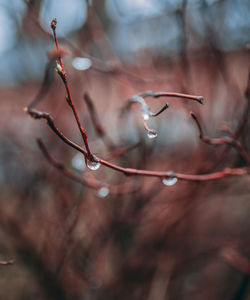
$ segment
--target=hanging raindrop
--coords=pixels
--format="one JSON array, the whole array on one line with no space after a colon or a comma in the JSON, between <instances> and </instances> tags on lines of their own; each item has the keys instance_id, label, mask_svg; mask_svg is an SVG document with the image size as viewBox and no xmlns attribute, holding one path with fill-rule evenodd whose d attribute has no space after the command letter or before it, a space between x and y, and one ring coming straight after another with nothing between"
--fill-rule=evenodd
<instances>
[{"instance_id":1,"label":"hanging raindrop","mask_svg":"<svg viewBox=\"0 0 250 300\"><path fill-rule=\"evenodd\" d=\"M145 113L144 115L143 113L143 119L145 120L149 120L149 114Z\"/></svg>"},{"instance_id":2,"label":"hanging raindrop","mask_svg":"<svg viewBox=\"0 0 250 300\"><path fill-rule=\"evenodd\" d=\"M105 198L107 195L108 197L109 191L110 193L109 188L105 187L101 187L98 191L98 196L101 198Z\"/></svg>"},{"instance_id":3,"label":"hanging raindrop","mask_svg":"<svg viewBox=\"0 0 250 300\"><path fill-rule=\"evenodd\" d=\"M148 138L152 139L157 137L157 133L154 129L150 129L150 131L149 129L147 133L148 137Z\"/></svg>"},{"instance_id":4,"label":"hanging raindrop","mask_svg":"<svg viewBox=\"0 0 250 300\"><path fill-rule=\"evenodd\" d=\"M162 183L167 186L171 186L175 184L178 180L176 177L167 177L169 178L164 178L162 179Z\"/></svg>"},{"instance_id":5,"label":"hanging raindrop","mask_svg":"<svg viewBox=\"0 0 250 300\"><path fill-rule=\"evenodd\" d=\"M101 165L99 161L94 157L93 160L89 160L87 161L87 165L90 170L95 170L99 169Z\"/></svg>"}]
</instances>

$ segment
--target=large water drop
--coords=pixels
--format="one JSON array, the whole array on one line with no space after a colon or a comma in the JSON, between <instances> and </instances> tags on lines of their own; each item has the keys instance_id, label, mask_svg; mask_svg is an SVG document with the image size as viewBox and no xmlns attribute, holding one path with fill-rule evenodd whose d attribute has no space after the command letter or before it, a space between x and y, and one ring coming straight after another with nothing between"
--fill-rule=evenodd
<instances>
[{"instance_id":1,"label":"large water drop","mask_svg":"<svg viewBox=\"0 0 250 300\"><path fill-rule=\"evenodd\" d=\"M90 170L95 170L99 169L101 165L99 161L96 159L94 160L89 160L87 161L87 165Z\"/></svg>"}]
</instances>

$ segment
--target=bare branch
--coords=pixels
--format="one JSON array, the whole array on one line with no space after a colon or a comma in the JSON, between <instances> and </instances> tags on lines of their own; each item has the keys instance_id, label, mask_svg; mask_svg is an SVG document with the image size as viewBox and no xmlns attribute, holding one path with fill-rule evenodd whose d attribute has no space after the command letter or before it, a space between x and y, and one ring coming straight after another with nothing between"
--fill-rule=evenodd
<instances>
[{"instance_id":1,"label":"bare branch","mask_svg":"<svg viewBox=\"0 0 250 300\"><path fill-rule=\"evenodd\" d=\"M208 144L217 146L220 145L226 145L233 146L238 152L245 161L247 165L250 165L250 158L247 152L242 145L236 138L236 137L231 130L227 129L227 131L230 135L232 137L224 136L226 137L216 138L212 138L208 136L204 136L202 128L200 123L196 115L192 112L190 112L191 117L193 118L199 130L200 134L200 138L203 142Z\"/></svg>"},{"instance_id":2,"label":"bare branch","mask_svg":"<svg viewBox=\"0 0 250 300\"><path fill-rule=\"evenodd\" d=\"M115 146L111 139L110 139L101 123L94 105L94 103L88 93L85 93L83 98L84 98L86 104L93 124L96 132L97 134L103 141L104 142L108 149L114 149Z\"/></svg>"}]
</instances>

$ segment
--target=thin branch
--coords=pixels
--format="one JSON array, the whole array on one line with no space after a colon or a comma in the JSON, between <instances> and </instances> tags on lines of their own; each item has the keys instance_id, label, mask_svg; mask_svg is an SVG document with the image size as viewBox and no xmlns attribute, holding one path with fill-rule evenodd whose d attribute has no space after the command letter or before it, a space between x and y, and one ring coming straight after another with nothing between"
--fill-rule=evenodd
<instances>
[{"instance_id":1,"label":"thin branch","mask_svg":"<svg viewBox=\"0 0 250 300\"><path fill-rule=\"evenodd\" d=\"M150 91L146 91L139 94L138 95L144 98L145 97L152 97L156 98L163 97L170 97L181 98L185 99L192 100L199 102L200 104L204 104L204 97L202 96L198 96L186 94L181 93L165 92L158 92Z\"/></svg>"},{"instance_id":2,"label":"thin branch","mask_svg":"<svg viewBox=\"0 0 250 300\"><path fill-rule=\"evenodd\" d=\"M137 142L136 144L129 146L121 148L111 152L106 155L105 156L105 160L117 159L118 158L125 154L141 145L141 142Z\"/></svg>"},{"instance_id":3,"label":"thin branch","mask_svg":"<svg viewBox=\"0 0 250 300\"><path fill-rule=\"evenodd\" d=\"M225 168L223 171L210 173L206 174L196 175L190 174L176 173L172 171L155 171L141 170L128 168L124 168L114 164L108 162L102 159L98 158L99 162L103 165L110 168L123 173L128 176L143 176L163 178L173 178L173 176L180 180L187 181L198 181L196 182L205 181L210 181L230 176L242 175L249 174L249 169L247 168Z\"/></svg>"},{"instance_id":4,"label":"thin branch","mask_svg":"<svg viewBox=\"0 0 250 300\"><path fill-rule=\"evenodd\" d=\"M86 104L93 124L96 132L97 134L103 141L104 142L108 149L114 149L114 144L107 134L104 128L101 123L96 110L95 107L94 103L88 93L85 93L83 98L84 98Z\"/></svg>"},{"instance_id":5,"label":"thin branch","mask_svg":"<svg viewBox=\"0 0 250 300\"><path fill-rule=\"evenodd\" d=\"M24 108L24 111L28 113L29 115L35 119L44 119L46 120L48 125L59 138L67 144L73 148L77 150L82 153L85 157L87 156L87 152L81 147L70 140L57 128L52 117L51 117L49 113L45 112L43 112L33 109Z\"/></svg>"},{"instance_id":6,"label":"thin branch","mask_svg":"<svg viewBox=\"0 0 250 300\"><path fill-rule=\"evenodd\" d=\"M0 261L0 265L5 265L5 266L9 265L13 265L14 263L14 261L12 260L8 260L10 261Z\"/></svg>"},{"instance_id":7,"label":"thin branch","mask_svg":"<svg viewBox=\"0 0 250 300\"><path fill-rule=\"evenodd\" d=\"M125 194L133 193L138 191L140 187L137 186L135 187L132 186L131 182L129 183L115 185L111 185L106 183L104 183L98 180L93 177L87 176L89 177L80 177L76 175L71 171L62 163L55 160L50 154L47 148L41 139L37 139L37 144L44 156L52 166L53 166L66 176L74 181L92 189L99 190L99 189L104 187L108 188L110 193L118 195Z\"/></svg>"},{"instance_id":8,"label":"thin branch","mask_svg":"<svg viewBox=\"0 0 250 300\"><path fill-rule=\"evenodd\" d=\"M157 117L158 116L168 108L169 108L169 104L167 103L156 113L150 113L150 117Z\"/></svg>"},{"instance_id":9,"label":"thin branch","mask_svg":"<svg viewBox=\"0 0 250 300\"><path fill-rule=\"evenodd\" d=\"M43 81L42 83L39 91L35 98L34 98L28 106L28 109L30 109L36 106L40 101L47 93L51 84L53 81L54 76L54 72L53 68L54 62L51 60L49 60L49 61L47 64L44 75Z\"/></svg>"},{"instance_id":10,"label":"thin branch","mask_svg":"<svg viewBox=\"0 0 250 300\"><path fill-rule=\"evenodd\" d=\"M218 146L219 145L226 145L233 146L238 152L244 160L248 166L249 164L250 166L250 158L248 154L242 145L236 138L232 131L227 129L227 131L231 136L232 137L224 136L226 137L216 138L212 138L208 136L204 136L202 128L200 123L196 115L192 112L190 112L191 117L193 118L199 130L200 135L200 139L205 143L212 145Z\"/></svg>"},{"instance_id":11,"label":"thin branch","mask_svg":"<svg viewBox=\"0 0 250 300\"><path fill-rule=\"evenodd\" d=\"M91 152L89 147L87 134L80 122L80 120L72 98L69 86L67 80L66 73L64 70L63 62L61 57L60 55L58 56L59 64L57 62L57 71L61 78L65 86L65 87L67 94L67 101L72 110L79 129L87 152L87 156L84 156L88 159L93 161L94 157ZM56 27L57 23L56 19L53 19L51 23L51 28L53 32L54 39L58 53L59 54L60 54L58 42L56 32Z\"/></svg>"}]
</instances>

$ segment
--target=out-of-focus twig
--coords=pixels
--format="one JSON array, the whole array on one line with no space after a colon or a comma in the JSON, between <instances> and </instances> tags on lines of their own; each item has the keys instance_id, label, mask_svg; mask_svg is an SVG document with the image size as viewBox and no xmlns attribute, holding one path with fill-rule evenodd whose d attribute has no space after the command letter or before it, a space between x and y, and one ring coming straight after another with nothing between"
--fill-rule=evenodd
<instances>
[{"instance_id":1,"label":"out-of-focus twig","mask_svg":"<svg viewBox=\"0 0 250 300\"><path fill-rule=\"evenodd\" d=\"M204 136L204 134L200 123L196 115L192 112L190 114L193 119L195 122L199 130L200 135L200 139L205 143L212 145L218 146L219 145L227 145L232 146L238 151L241 156L245 161L247 165L250 165L250 160L249 156L247 152L242 145L236 138L236 137L232 132L231 130L227 129L227 131L231 136L232 137L224 136L226 137L216 138L212 138L208 136Z\"/></svg>"},{"instance_id":2,"label":"out-of-focus twig","mask_svg":"<svg viewBox=\"0 0 250 300\"><path fill-rule=\"evenodd\" d=\"M101 123L94 105L94 103L88 93L85 93L83 98L84 98L86 104L93 124L96 132L98 136L102 139L107 148L111 150L114 149L115 146L113 142L107 134L104 128Z\"/></svg>"},{"instance_id":3,"label":"out-of-focus twig","mask_svg":"<svg viewBox=\"0 0 250 300\"><path fill-rule=\"evenodd\" d=\"M44 144L41 139L37 139L37 143L41 151L50 164L53 166L66 176L74 181L92 189L98 190L103 187L109 188L108 189L111 194L113 194L120 195L125 193L126 194L133 193L137 191L138 191L139 187L138 186L134 187L129 183L115 185L111 185L106 183L104 183L91 176L82 176L80 177L76 175L66 167L63 163L59 162L52 157L49 152L47 148Z\"/></svg>"},{"instance_id":4,"label":"out-of-focus twig","mask_svg":"<svg viewBox=\"0 0 250 300\"><path fill-rule=\"evenodd\" d=\"M10 261L0 261L0 265L4 266L13 265L14 263L14 261L12 260L8 260Z\"/></svg>"}]
</instances>

